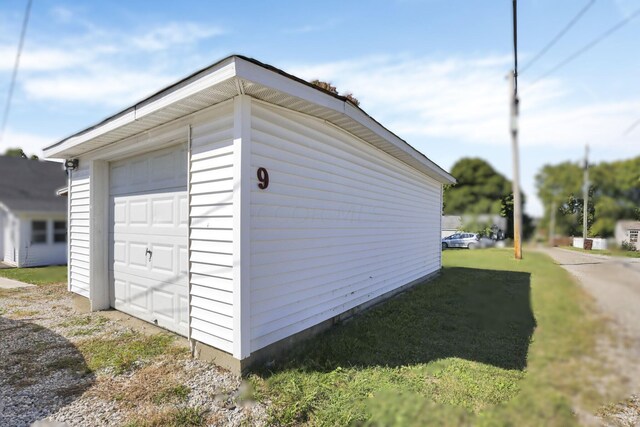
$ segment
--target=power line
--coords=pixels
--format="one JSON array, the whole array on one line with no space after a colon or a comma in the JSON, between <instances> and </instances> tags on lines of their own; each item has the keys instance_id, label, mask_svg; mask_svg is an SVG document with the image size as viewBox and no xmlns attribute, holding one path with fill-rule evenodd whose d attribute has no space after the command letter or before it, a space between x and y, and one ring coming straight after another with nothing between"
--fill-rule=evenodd
<instances>
[{"instance_id":1,"label":"power line","mask_svg":"<svg viewBox=\"0 0 640 427\"><path fill-rule=\"evenodd\" d=\"M622 135L623 137L629 135L634 129L640 125L640 119L638 119L632 124L627 129Z\"/></svg>"},{"instance_id":2,"label":"power line","mask_svg":"<svg viewBox=\"0 0 640 427\"><path fill-rule=\"evenodd\" d=\"M29 19L32 2L32 0L28 0L21 31L18 48L8 93L7 100L3 116L2 124L0 128L0 143L2 143L6 126L7 124L9 114L18 71L20 59L23 48L27 28Z\"/></svg>"},{"instance_id":3,"label":"power line","mask_svg":"<svg viewBox=\"0 0 640 427\"><path fill-rule=\"evenodd\" d=\"M546 45L541 49L539 53L534 56L522 69L519 74L521 74L532 66L538 60L545 54L580 20L591 7L595 4L596 0L592 0L586 4L566 26Z\"/></svg>"},{"instance_id":4,"label":"power line","mask_svg":"<svg viewBox=\"0 0 640 427\"><path fill-rule=\"evenodd\" d=\"M543 79L554 73L580 56L593 48L605 39L626 25L630 21L640 14L640 7L630 15L581 48L552 68L533 81L529 87L532 87Z\"/></svg>"}]
</instances>

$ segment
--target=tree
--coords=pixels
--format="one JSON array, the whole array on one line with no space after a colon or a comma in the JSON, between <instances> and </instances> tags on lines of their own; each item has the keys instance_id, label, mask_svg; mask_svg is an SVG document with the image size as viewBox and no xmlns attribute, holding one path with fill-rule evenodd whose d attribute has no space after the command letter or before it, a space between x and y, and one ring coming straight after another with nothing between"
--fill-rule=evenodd
<instances>
[{"instance_id":1,"label":"tree","mask_svg":"<svg viewBox=\"0 0 640 427\"><path fill-rule=\"evenodd\" d=\"M501 204L500 215L505 218L507 218L507 226L506 235L509 239L514 237L514 200L513 191L501 198ZM526 197L524 193L521 193L522 213L522 236L523 240L528 240L533 234L535 230L535 226L532 218L524 212L524 206L526 202Z\"/></svg>"},{"instance_id":2,"label":"tree","mask_svg":"<svg viewBox=\"0 0 640 427\"><path fill-rule=\"evenodd\" d=\"M640 156L630 159L611 162L603 162L590 166L590 201L588 219L591 236L608 237L613 235L616 222L621 219L631 219L637 216L636 211L640 205ZM545 207L545 214L541 222L541 227L546 227L549 221L551 207L555 205L561 215L556 215L556 229L558 233L568 235L582 235L582 199L583 171L580 163L565 162L555 165L545 165L536 176L536 185L539 196ZM580 207L573 205L580 204Z\"/></svg>"},{"instance_id":3,"label":"tree","mask_svg":"<svg viewBox=\"0 0 640 427\"><path fill-rule=\"evenodd\" d=\"M337 95L340 95L336 87L329 82L321 81L317 79L310 81L310 83L322 89ZM357 106L360 106L360 102L352 93L348 92L341 95L348 99L352 103Z\"/></svg>"},{"instance_id":4,"label":"tree","mask_svg":"<svg viewBox=\"0 0 640 427\"><path fill-rule=\"evenodd\" d=\"M458 180L457 184L445 187L444 194L444 214L499 214L501 207L501 199L511 192L511 183L504 176L499 173L485 160L478 158L462 158L455 163L451 170L451 174Z\"/></svg>"},{"instance_id":5,"label":"tree","mask_svg":"<svg viewBox=\"0 0 640 427\"><path fill-rule=\"evenodd\" d=\"M33 160L38 160L39 158L37 155L33 154L29 157L27 157L27 156L21 148L9 148L5 151L4 155L8 157L14 157L29 158Z\"/></svg>"},{"instance_id":6,"label":"tree","mask_svg":"<svg viewBox=\"0 0 640 427\"><path fill-rule=\"evenodd\" d=\"M574 217L573 221L569 223L569 235L575 236L583 234L584 198L575 197L572 193L563 204L559 208L559 212L566 217L570 215ZM588 193L589 199L587 209L587 226L588 234L591 235L590 231L594 223L595 215L595 211L593 199L594 187L590 186Z\"/></svg>"}]
</instances>

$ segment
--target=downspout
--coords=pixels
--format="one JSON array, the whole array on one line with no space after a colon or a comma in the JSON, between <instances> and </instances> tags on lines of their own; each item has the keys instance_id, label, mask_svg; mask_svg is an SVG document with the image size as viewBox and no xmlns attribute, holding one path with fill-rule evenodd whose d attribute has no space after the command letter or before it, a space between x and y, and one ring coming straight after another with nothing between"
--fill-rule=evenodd
<instances>
[{"instance_id":1,"label":"downspout","mask_svg":"<svg viewBox=\"0 0 640 427\"><path fill-rule=\"evenodd\" d=\"M187 337L190 349L191 357L194 357L195 353L195 342L191 337L192 332L191 321L192 291L190 266L191 246L190 234L192 221L190 211L191 213L191 171L192 149L192 128L190 124L187 127L187 202L188 206L187 206L189 214L188 216L187 245L187 267L188 269L187 273L188 283L188 305L187 309L188 319L188 332Z\"/></svg>"},{"instance_id":2,"label":"downspout","mask_svg":"<svg viewBox=\"0 0 640 427\"><path fill-rule=\"evenodd\" d=\"M67 286L69 293L71 290L71 235L70 231L71 215L71 205L72 179L73 169L67 169L68 175L67 200L67 218L66 222L67 234L67 272L68 276L67 281L68 281Z\"/></svg>"}]
</instances>

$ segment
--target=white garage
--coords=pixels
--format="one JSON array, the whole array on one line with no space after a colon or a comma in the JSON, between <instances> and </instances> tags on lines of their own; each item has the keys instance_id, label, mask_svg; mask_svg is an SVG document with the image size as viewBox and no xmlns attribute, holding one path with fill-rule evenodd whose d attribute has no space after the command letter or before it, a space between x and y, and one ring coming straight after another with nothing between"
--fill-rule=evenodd
<instances>
[{"instance_id":1,"label":"white garage","mask_svg":"<svg viewBox=\"0 0 640 427\"><path fill-rule=\"evenodd\" d=\"M186 78L102 122L44 149L46 156L68 160L70 171L69 199L70 291L86 298L92 310L117 309L187 337L196 356L205 357L238 372L277 354L297 339L313 334L362 308L436 275L441 269L441 243L442 185L456 182L453 177L345 98L328 92L273 67L245 57L231 56Z\"/></svg>"},{"instance_id":2,"label":"white garage","mask_svg":"<svg viewBox=\"0 0 640 427\"><path fill-rule=\"evenodd\" d=\"M112 307L186 336L188 331L188 222L186 145L182 144L176 147L152 152L115 162L110 165L109 219L109 272L111 288L111 303Z\"/></svg>"}]
</instances>

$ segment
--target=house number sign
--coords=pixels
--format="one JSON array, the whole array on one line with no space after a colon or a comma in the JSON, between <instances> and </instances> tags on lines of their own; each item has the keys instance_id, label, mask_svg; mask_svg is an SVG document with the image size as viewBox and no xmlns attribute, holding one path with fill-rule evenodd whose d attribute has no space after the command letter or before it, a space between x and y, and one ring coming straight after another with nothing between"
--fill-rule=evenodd
<instances>
[{"instance_id":1,"label":"house number sign","mask_svg":"<svg viewBox=\"0 0 640 427\"><path fill-rule=\"evenodd\" d=\"M269 176L268 171L263 167L259 167L257 171L257 177L259 182L257 186L261 189L265 189L268 187L269 183Z\"/></svg>"}]
</instances>

